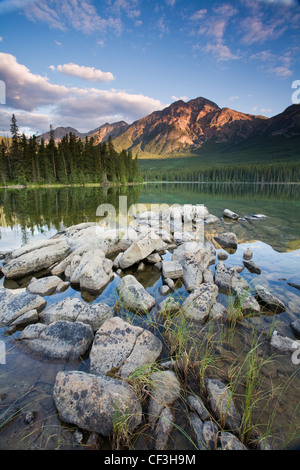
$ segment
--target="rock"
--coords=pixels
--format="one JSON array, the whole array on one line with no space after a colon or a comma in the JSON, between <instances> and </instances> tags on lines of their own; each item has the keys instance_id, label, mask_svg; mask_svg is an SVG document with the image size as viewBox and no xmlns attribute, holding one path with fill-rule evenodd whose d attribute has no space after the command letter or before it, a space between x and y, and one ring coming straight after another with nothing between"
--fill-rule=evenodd
<instances>
[{"instance_id":1,"label":"rock","mask_svg":"<svg viewBox=\"0 0 300 470\"><path fill-rule=\"evenodd\" d=\"M210 311L209 318L210 320L217 321L221 321L226 322L228 314L228 312L225 306L220 303L216 302L212 307Z\"/></svg>"},{"instance_id":2,"label":"rock","mask_svg":"<svg viewBox=\"0 0 300 470\"><path fill-rule=\"evenodd\" d=\"M26 325L33 323L37 323L39 320L39 315L36 309L34 309L27 312L20 316L10 324L8 328L8 332L10 333L14 332L17 328L21 327L25 327L23 326Z\"/></svg>"},{"instance_id":3,"label":"rock","mask_svg":"<svg viewBox=\"0 0 300 470\"><path fill-rule=\"evenodd\" d=\"M12 258L2 269L4 275L9 279L15 279L23 277L29 274L41 271L49 268L56 263L62 260L70 250L70 246L66 240L52 242L52 243L47 244L47 246L40 245L40 248L34 248L36 242L33 243L30 251L21 250L17 251L18 257L15 251Z\"/></svg>"},{"instance_id":4,"label":"rock","mask_svg":"<svg viewBox=\"0 0 300 470\"><path fill-rule=\"evenodd\" d=\"M261 269L252 261L243 261L244 266L252 273L261 274Z\"/></svg>"},{"instance_id":5,"label":"rock","mask_svg":"<svg viewBox=\"0 0 300 470\"><path fill-rule=\"evenodd\" d=\"M56 290L57 286L62 283L62 280L57 276L49 276L39 279L33 278L28 285L26 290L30 293L39 295L43 296L47 296L53 294Z\"/></svg>"},{"instance_id":6,"label":"rock","mask_svg":"<svg viewBox=\"0 0 300 470\"><path fill-rule=\"evenodd\" d=\"M167 316L172 315L178 312L180 308L180 303L177 301L172 297L168 297L160 303L157 307L157 313L163 316Z\"/></svg>"},{"instance_id":7,"label":"rock","mask_svg":"<svg viewBox=\"0 0 300 470\"><path fill-rule=\"evenodd\" d=\"M112 269L113 265L112 261L106 258L102 250L98 249L99 250L89 251L81 258L70 279L71 283L80 285L80 289L92 292L100 292L113 278L113 273ZM75 262L77 258L73 257L72 263Z\"/></svg>"},{"instance_id":8,"label":"rock","mask_svg":"<svg viewBox=\"0 0 300 470\"><path fill-rule=\"evenodd\" d=\"M137 268L137 272L143 272L145 269L145 264L142 262L140 262Z\"/></svg>"},{"instance_id":9,"label":"rock","mask_svg":"<svg viewBox=\"0 0 300 470\"><path fill-rule=\"evenodd\" d=\"M79 371L71 371L69 372L59 372L56 377L53 393L55 403L60 419L64 422L76 425L82 429L92 432L96 432L103 436L111 436L118 423L124 422L127 431L131 432L141 423L142 417L142 413L141 406L131 387L123 381L114 379L109 377L97 376Z\"/></svg>"},{"instance_id":10,"label":"rock","mask_svg":"<svg viewBox=\"0 0 300 470\"><path fill-rule=\"evenodd\" d=\"M203 422L203 426L202 431L204 441L206 445L209 450L217 450L219 430L217 424L211 420L210 420Z\"/></svg>"},{"instance_id":11,"label":"rock","mask_svg":"<svg viewBox=\"0 0 300 470\"><path fill-rule=\"evenodd\" d=\"M238 244L237 236L232 232L227 232L229 233L224 233L214 237L214 240L220 245L224 248L231 248L236 249Z\"/></svg>"},{"instance_id":12,"label":"rock","mask_svg":"<svg viewBox=\"0 0 300 470\"><path fill-rule=\"evenodd\" d=\"M251 290L246 280L237 273L235 269L227 269L222 261L218 261L220 262L216 265L215 274L215 282L219 289L221 293L230 294L235 294L238 289Z\"/></svg>"},{"instance_id":13,"label":"rock","mask_svg":"<svg viewBox=\"0 0 300 470\"><path fill-rule=\"evenodd\" d=\"M226 251L222 250L220 250L218 254L218 259L221 260L226 260L228 257L228 253Z\"/></svg>"},{"instance_id":14,"label":"rock","mask_svg":"<svg viewBox=\"0 0 300 470\"><path fill-rule=\"evenodd\" d=\"M248 248L247 248L244 253L243 256L244 259L249 261L252 257L253 255L252 251Z\"/></svg>"},{"instance_id":15,"label":"rock","mask_svg":"<svg viewBox=\"0 0 300 470\"><path fill-rule=\"evenodd\" d=\"M213 224L219 221L219 218L217 216L210 214L206 216L205 215L204 222L205 220L205 224Z\"/></svg>"},{"instance_id":16,"label":"rock","mask_svg":"<svg viewBox=\"0 0 300 470\"><path fill-rule=\"evenodd\" d=\"M24 419L24 423L28 425L32 423L34 421L36 414L36 412L31 411L27 411L25 414Z\"/></svg>"},{"instance_id":17,"label":"rock","mask_svg":"<svg viewBox=\"0 0 300 470\"><path fill-rule=\"evenodd\" d=\"M113 265L115 269L118 269L119 267L119 262L123 255L123 252L120 252L116 257L114 260Z\"/></svg>"},{"instance_id":18,"label":"rock","mask_svg":"<svg viewBox=\"0 0 300 470\"><path fill-rule=\"evenodd\" d=\"M210 283L214 282L214 278L213 273L210 269L207 269L203 271L203 283Z\"/></svg>"},{"instance_id":19,"label":"rock","mask_svg":"<svg viewBox=\"0 0 300 470\"><path fill-rule=\"evenodd\" d=\"M209 315L212 305L215 303L218 296L218 288L215 284L211 283L203 284L187 297L185 301L183 302L182 307L184 314L188 319L199 322L205 322Z\"/></svg>"},{"instance_id":20,"label":"rock","mask_svg":"<svg viewBox=\"0 0 300 470\"><path fill-rule=\"evenodd\" d=\"M150 264L155 264L161 262L162 258L161 257L158 253L153 253L146 258L147 262L152 263Z\"/></svg>"},{"instance_id":21,"label":"rock","mask_svg":"<svg viewBox=\"0 0 300 470\"><path fill-rule=\"evenodd\" d=\"M203 403L202 399L200 397L193 395L188 395L187 400L188 403L192 410L198 414L202 421L205 421L210 419L210 414Z\"/></svg>"},{"instance_id":22,"label":"rock","mask_svg":"<svg viewBox=\"0 0 300 470\"><path fill-rule=\"evenodd\" d=\"M164 407L167 407L175 403L175 401L179 398L181 389L180 384L174 372L169 370L164 371L153 372L150 377L150 395L148 415L149 421L155 421L159 416Z\"/></svg>"},{"instance_id":23,"label":"rock","mask_svg":"<svg viewBox=\"0 0 300 470\"><path fill-rule=\"evenodd\" d=\"M153 308L156 303L155 298L150 295L142 285L137 281L133 275L127 275L122 278L119 283L117 287L117 291L119 295L120 300L126 309L141 314L145 314Z\"/></svg>"},{"instance_id":24,"label":"rock","mask_svg":"<svg viewBox=\"0 0 300 470\"><path fill-rule=\"evenodd\" d=\"M236 304L241 310L244 315L255 314L259 314L260 312L260 306L259 304L253 295L248 291L244 289L236 288L235 291L236 298L235 301Z\"/></svg>"},{"instance_id":25,"label":"rock","mask_svg":"<svg viewBox=\"0 0 300 470\"><path fill-rule=\"evenodd\" d=\"M268 291L264 286L256 284L255 287L255 291L258 299L260 303L261 303L267 308L275 313L281 313L285 311L286 309L284 303Z\"/></svg>"},{"instance_id":26,"label":"rock","mask_svg":"<svg viewBox=\"0 0 300 470\"><path fill-rule=\"evenodd\" d=\"M293 352L299 349L300 349L300 341L292 339L288 337L281 335L275 330L272 335L270 340L270 344L275 348L280 350L281 351Z\"/></svg>"},{"instance_id":27,"label":"rock","mask_svg":"<svg viewBox=\"0 0 300 470\"><path fill-rule=\"evenodd\" d=\"M298 284L293 283L291 282L286 283L292 287L296 288L296 289L300 290L300 285Z\"/></svg>"},{"instance_id":28,"label":"rock","mask_svg":"<svg viewBox=\"0 0 300 470\"><path fill-rule=\"evenodd\" d=\"M203 422L199 417L198 415L194 413L190 413L189 417L194 436L193 436L196 441L197 446L199 451L200 450L208 450L204 439L203 432Z\"/></svg>"},{"instance_id":29,"label":"rock","mask_svg":"<svg viewBox=\"0 0 300 470\"><path fill-rule=\"evenodd\" d=\"M170 438L170 435L174 428L173 424L175 420L173 415L171 411L166 407L162 411L159 418L155 429L154 434L156 440L155 445L155 450L168 450L168 442Z\"/></svg>"},{"instance_id":30,"label":"rock","mask_svg":"<svg viewBox=\"0 0 300 470\"><path fill-rule=\"evenodd\" d=\"M57 287L55 293L61 293L68 289L70 285L68 281L64 281L66 282L61 282Z\"/></svg>"},{"instance_id":31,"label":"rock","mask_svg":"<svg viewBox=\"0 0 300 470\"><path fill-rule=\"evenodd\" d=\"M103 375L114 374L123 378L127 378L137 369L146 365L155 362L160 355L162 350L162 344L160 340L149 331L139 327L131 325L118 317L107 320L97 332L90 353L90 372L97 375Z\"/></svg>"},{"instance_id":32,"label":"rock","mask_svg":"<svg viewBox=\"0 0 300 470\"><path fill-rule=\"evenodd\" d=\"M90 305L78 298L67 297L64 299L51 305L40 314L40 321L44 323L49 324L61 320L72 322L80 322L88 324L92 327L93 331L96 331L108 319L113 317L114 313L111 307L103 303L97 303Z\"/></svg>"},{"instance_id":33,"label":"rock","mask_svg":"<svg viewBox=\"0 0 300 470\"><path fill-rule=\"evenodd\" d=\"M228 432L224 431L221 431L219 437L221 450L231 450L229 451L238 450L247 450L246 446L240 442L238 438L234 435Z\"/></svg>"},{"instance_id":34,"label":"rock","mask_svg":"<svg viewBox=\"0 0 300 470\"><path fill-rule=\"evenodd\" d=\"M122 258L119 261L119 266L121 269L125 269L133 265L146 258L155 251L161 251L165 249L167 245L159 236L152 232L146 238L139 240L131 245L123 254Z\"/></svg>"},{"instance_id":35,"label":"rock","mask_svg":"<svg viewBox=\"0 0 300 470\"><path fill-rule=\"evenodd\" d=\"M291 327L295 336L298 338L300 338L300 320L298 319L293 322L292 321Z\"/></svg>"},{"instance_id":36,"label":"rock","mask_svg":"<svg viewBox=\"0 0 300 470\"><path fill-rule=\"evenodd\" d=\"M183 277L184 272L183 271L182 265L178 262L174 261L162 261L162 271L163 275L165 278L176 279Z\"/></svg>"},{"instance_id":37,"label":"rock","mask_svg":"<svg viewBox=\"0 0 300 470\"><path fill-rule=\"evenodd\" d=\"M94 338L92 328L88 325L78 322L58 321L47 325L39 323L34 325L30 325L25 328L18 338L18 342L20 347L35 358L41 360L52 362L74 362L79 360L86 352L89 348Z\"/></svg>"},{"instance_id":38,"label":"rock","mask_svg":"<svg viewBox=\"0 0 300 470\"><path fill-rule=\"evenodd\" d=\"M160 287L159 290L160 294L162 295L166 295L170 292L170 288L166 285L164 285Z\"/></svg>"},{"instance_id":39,"label":"rock","mask_svg":"<svg viewBox=\"0 0 300 470\"><path fill-rule=\"evenodd\" d=\"M165 284L169 287L171 291L174 291L175 289L175 284L173 280L169 278L165 278L164 280Z\"/></svg>"},{"instance_id":40,"label":"rock","mask_svg":"<svg viewBox=\"0 0 300 470\"><path fill-rule=\"evenodd\" d=\"M238 214L237 214L234 212L228 209L225 209L223 212L223 216L231 219L236 220L239 218Z\"/></svg>"},{"instance_id":41,"label":"rock","mask_svg":"<svg viewBox=\"0 0 300 470\"><path fill-rule=\"evenodd\" d=\"M211 409L220 423L223 428L226 427L227 429L236 430L240 427L241 423L241 417L236 408L230 391L222 382L217 379L205 379L205 384Z\"/></svg>"},{"instance_id":42,"label":"rock","mask_svg":"<svg viewBox=\"0 0 300 470\"><path fill-rule=\"evenodd\" d=\"M172 256L172 261L178 261L182 265L184 274L182 279L187 290L190 292L197 288L203 282L203 272L207 270L209 265L215 263L215 250L212 244L210 243L186 242L175 250Z\"/></svg>"},{"instance_id":43,"label":"rock","mask_svg":"<svg viewBox=\"0 0 300 470\"><path fill-rule=\"evenodd\" d=\"M20 292L16 291L11 291L3 287L0 291L0 326L8 326L14 322L20 317L29 312L36 309L39 313L46 305L46 301L41 296L37 295L31 294L25 291Z\"/></svg>"}]
</instances>

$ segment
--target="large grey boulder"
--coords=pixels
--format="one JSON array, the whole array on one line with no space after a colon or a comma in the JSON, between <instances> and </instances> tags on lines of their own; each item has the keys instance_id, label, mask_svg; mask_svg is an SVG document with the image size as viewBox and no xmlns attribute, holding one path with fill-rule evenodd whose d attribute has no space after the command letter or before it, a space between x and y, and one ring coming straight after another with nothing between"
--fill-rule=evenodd
<instances>
[{"instance_id":1,"label":"large grey boulder","mask_svg":"<svg viewBox=\"0 0 300 470\"><path fill-rule=\"evenodd\" d=\"M278 331L274 330L270 339L270 344L275 348L281 351L291 352L292 353L298 350L300 350L300 341L281 335Z\"/></svg>"},{"instance_id":2,"label":"large grey boulder","mask_svg":"<svg viewBox=\"0 0 300 470\"><path fill-rule=\"evenodd\" d=\"M150 295L146 290L141 283L139 283L133 275L125 275L120 281L117 287L117 291L121 302L124 307L129 310L141 314L145 314L153 308L156 303L155 298Z\"/></svg>"},{"instance_id":3,"label":"large grey boulder","mask_svg":"<svg viewBox=\"0 0 300 470\"><path fill-rule=\"evenodd\" d=\"M73 257L71 265L75 263L74 270L72 269L70 281L71 283L80 285L80 289L92 292L100 292L114 277L112 269L114 262L106 258L104 252L100 249L89 251L83 256L80 259Z\"/></svg>"},{"instance_id":4,"label":"large grey boulder","mask_svg":"<svg viewBox=\"0 0 300 470\"><path fill-rule=\"evenodd\" d=\"M97 375L104 375L113 374L123 378L127 378L137 369L143 367L156 361L160 355L162 350L162 344L160 340L149 331L137 326L134 326L115 316L114 318L107 320L97 332L90 352L90 372Z\"/></svg>"},{"instance_id":5,"label":"large grey boulder","mask_svg":"<svg viewBox=\"0 0 300 470\"><path fill-rule=\"evenodd\" d=\"M186 317L191 320L198 322L205 322L208 318L210 311L212 307L216 301L218 296L218 287L213 283L206 283L201 285L188 296L182 305L182 309Z\"/></svg>"},{"instance_id":6,"label":"large grey boulder","mask_svg":"<svg viewBox=\"0 0 300 470\"><path fill-rule=\"evenodd\" d=\"M13 323L20 317L32 310L36 310L39 312L46 306L46 302L44 298L38 295L31 294L25 291L21 291L21 292L9 290L3 287L0 291L0 326L7 326Z\"/></svg>"},{"instance_id":7,"label":"large grey boulder","mask_svg":"<svg viewBox=\"0 0 300 470\"><path fill-rule=\"evenodd\" d=\"M66 297L66 298L49 306L40 315L40 321L44 323L49 324L61 320L72 322L82 322L90 325L95 332L106 320L113 317L114 315L113 309L104 303L96 303L91 305L78 298L70 297Z\"/></svg>"},{"instance_id":8,"label":"large grey boulder","mask_svg":"<svg viewBox=\"0 0 300 470\"><path fill-rule=\"evenodd\" d=\"M24 351L39 360L62 363L67 362L77 362L87 352L94 338L93 331L90 325L79 322L58 321L48 325L37 323L26 327L22 332L18 338L18 344Z\"/></svg>"},{"instance_id":9,"label":"large grey boulder","mask_svg":"<svg viewBox=\"0 0 300 470\"><path fill-rule=\"evenodd\" d=\"M146 237L133 243L123 254L122 258L119 261L119 266L121 269L125 269L143 260L155 251L161 251L165 249L167 245L158 235L151 231Z\"/></svg>"},{"instance_id":10,"label":"large grey boulder","mask_svg":"<svg viewBox=\"0 0 300 470\"><path fill-rule=\"evenodd\" d=\"M127 432L131 432L141 423L142 417L142 410L139 402L130 385L126 384L125 382L108 377L98 376L78 371L73 371L69 372L59 372L56 377L53 393L55 403L60 419L64 422L72 424L89 431L98 433L103 436L112 436L114 428L123 423L123 427Z\"/></svg>"},{"instance_id":11,"label":"large grey boulder","mask_svg":"<svg viewBox=\"0 0 300 470\"><path fill-rule=\"evenodd\" d=\"M205 384L207 392L211 410L219 421L222 427L226 427L227 429L236 430L240 428L241 422L241 416L237 410L231 393L230 389L217 379L205 379Z\"/></svg>"},{"instance_id":12,"label":"large grey boulder","mask_svg":"<svg viewBox=\"0 0 300 470\"><path fill-rule=\"evenodd\" d=\"M23 277L29 274L41 271L49 268L61 260L66 256L70 249L69 243L65 240L52 240L52 242L43 245L36 242L33 242L31 246L18 251L12 253L12 259L10 260L3 266L2 271L5 277L9 279L15 279Z\"/></svg>"},{"instance_id":13,"label":"large grey boulder","mask_svg":"<svg viewBox=\"0 0 300 470\"><path fill-rule=\"evenodd\" d=\"M215 263L215 250L212 244L210 243L186 242L175 250L172 256L172 261L177 261L182 265L183 271L183 281L186 289L190 292L197 288L203 281L203 274L207 269L209 265Z\"/></svg>"},{"instance_id":14,"label":"large grey boulder","mask_svg":"<svg viewBox=\"0 0 300 470\"><path fill-rule=\"evenodd\" d=\"M47 296L53 294L56 290L57 286L61 284L62 282L61 278L57 276L47 276L39 279L33 278L32 278L26 289L29 293L43 296Z\"/></svg>"}]
</instances>

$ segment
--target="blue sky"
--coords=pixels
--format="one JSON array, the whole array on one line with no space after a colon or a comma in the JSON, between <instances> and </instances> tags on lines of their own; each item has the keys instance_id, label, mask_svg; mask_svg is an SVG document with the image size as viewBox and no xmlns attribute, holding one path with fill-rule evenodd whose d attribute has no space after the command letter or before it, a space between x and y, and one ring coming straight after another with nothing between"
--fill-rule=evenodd
<instances>
[{"instance_id":1,"label":"blue sky","mask_svg":"<svg viewBox=\"0 0 300 470\"><path fill-rule=\"evenodd\" d=\"M50 126L71 126L83 132L91 130L105 123L123 120L130 123L179 99L186 101L201 96L216 102L220 107L229 107L246 113L273 116L292 104L292 82L300 79L300 37L300 6L298 0L254 0L214 1L176 0L1 0L0 5L0 79L6 84L6 104L0 104L0 134L9 133L11 114L15 114L21 131L28 134L46 132Z\"/></svg>"}]
</instances>

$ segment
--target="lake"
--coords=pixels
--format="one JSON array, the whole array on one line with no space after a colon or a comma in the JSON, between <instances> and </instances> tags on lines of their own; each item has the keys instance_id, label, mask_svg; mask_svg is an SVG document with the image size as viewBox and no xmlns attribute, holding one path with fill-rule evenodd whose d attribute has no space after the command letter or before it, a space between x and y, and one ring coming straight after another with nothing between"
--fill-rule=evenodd
<instances>
[{"instance_id":1,"label":"lake","mask_svg":"<svg viewBox=\"0 0 300 470\"><path fill-rule=\"evenodd\" d=\"M286 312L272 316L266 314L245 319L237 328L235 338L226 346L227 368L232 365L250 339L249 326L265 337L274 329L287 336L294 337L289 324L300 316L300 290L289 284L300 285L300 184L287 184L173 183L150 183L143 185L124 187L74 187L0 190L0 252L10 251L34 239L48 238L67 227L84 222L98 222L99 218L96 213L101 204L112 204L118 212L119 196L127 196L129 205L140 203L151 209L151 204L204 204L210 212L221 219L221 227L224 232L235 232L239 242L238 249L229 255L225 263L228 267L242 264L244 250L249 247L253 253L253 260L261 269L260 280L286 304ZM74 427L60 423L55 410L52 395L52 389L57 371L73 369L88 371L88 360L75 365L44 364L22 353L15 345L14 338L19 332L7 336L3 327L0 331L0 339L5 346L6 354L5 364L0 364L0 449L63 449L82 448L83 444L77 444ZM277 447L284 446L300 437L300 416L299 403L300 386L299 365L293 363L290 353L275 352L274 360L263 366L261 372L263 385L259 402L253 407L258 428L266 428L272 424L272 432L278 436ZM46 297L48 305L68 296L82 297L87 302L104 302L111 306L115 304L116 286L120 277L116 276L98 297L93 297L69 287L66 292ZM164 298L158 290L162 285L161 272L148 265L144 271L137 274L138 279L159 302ZM183 432L185 416L182 408L177 417L178 428L175 433L171 448L178 450L193 448ZM242 216L239 222L222 219L223 211L226 207ZM1 285L12 289L26 286L28 279L18 283L1 278ZM215 225L206 225L205 232L207 239L211 240L216 233ZM250 284L259 276L246 270L242 274ZM262 362L268 355L273 357L274 352L264 346L260 352ZM24 417L26 411L35 412L32 424L25 424ZM196 394L199 384L194 376L189 385ZM180 283L175 293L183 298L187 293ZM227 306L229 302L228 296L220 294L220 302ZM147 327L147 319L136 318L136 322ZM103 439L103 449L110 448L110 441ZM262 214L268 217L255 219L247 216ZM220 360L226 362L225 355L220 354ZM164 256L168 260L172 255L167 252Z\"/></svg>"}]
</instances>

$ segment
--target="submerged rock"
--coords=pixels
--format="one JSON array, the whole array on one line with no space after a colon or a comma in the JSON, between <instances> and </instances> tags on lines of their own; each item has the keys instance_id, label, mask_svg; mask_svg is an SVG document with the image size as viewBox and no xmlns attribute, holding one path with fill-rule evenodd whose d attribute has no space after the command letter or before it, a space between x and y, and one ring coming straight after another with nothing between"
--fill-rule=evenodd
<instances>
[{"instance_id":1,"label":"submerged rock","mask_svg":"<svg viewBox=\"0 0 300 470\"><path fill-rule=\"evenodd\" d=\"M76 425L81 428L92 432L96 432L103 436L112 436L115 427L123 422L128 432L132 432L141 422L142 418L142 410L139 402L130 385L122 381L103 376L97 376L78 371L72 371L70 372L59 372L56 377L53 393L55 403L60 419L64 422Z\"/></svg>"},{"instance_id":2,"label":"submerged rock","mask_svg":"<svg viewBox=\"0 0 300 470\"><path fill-rule=\"evenodd\" d=\"M8 326L14 322L25 314L33 310L40 312L46 305L45 299L39 295L31 294L25 291L12 291L3 287L0 291L0 326Z\"/></svg>"},{"instance_id":3,"label":"submerged rock","mask_svg":"<svg viewBox=\"0 0 300 470\"><path fill-rule=\"evenodd\" d=\"M244 266L252 273L259 274L261 274L261 270L257 264L256 264L252 261L245 261L247 260L243 261Z\"/></svg>"},{"instance_id":4,"label":"submerged rock","mask_svg":"<svg viewBox=\"0 0 300 470\"><path fill-rule=\"evenodd\" d=\"M236 408L229 388L217 379L205 379L205 384L210 404L210 408L220 422L221 426L232 430L236 430L240 427L241 423L241 416Z\"/></svg>"},{"instance_id":5,"label":"submerged rock","mask_svg":"<svg viewBox=\"0 0 300 470\"><path fill-rule=\"evenodd\" d=\"M39 360L43 360L51 362L77 362L87 352L94 338L93 331L90 325L79 322L58 321L47 325L40 323L27 326L20 335L18 339L19 346L26 352Z\"/></svg>"},{"instance_id":6,"label":"submerged rock","mask_svg":"<svg viewBox=\"0 0 300 470\"><path fill-rule=\"evenodd\" d=\"M148 412L149 422L154 421L158 418L162 411L164 407L167 407L175 403L175 401L179 398L180 394L181 388L180 384L174 372L169 370L164 371L153 372L150 377L150 386L149 394L150 392L149 408Z\"/></svg>"},{"instance_id":7,"label":"submerged rock","mask_svg":"<svg viewBox=\"0 0 300 470\"><path fill-rule=\"evenodd\" d=\"M237 272L234 268L227 269L223 261L218 261L220 262L216 265L215 274L215 282L221 292L227 294L234 294L240 289L247 291L251 289L250 288L246 280L241 276Z\"/></svg>"},{"instance_id":8,"label":"submerged rock","mask_svg":"<svg viewBox=\"0 0 300 470\"><path fill-rule=\"evenodd\" d=\"M117 287L117 291L119 295L120 300L124 307L129 310L141 314L145 314L153 308L156 303L155 298L150 295L143 286L143 285L139 283L133 275L125 275L120 281Z\"/></svg>"},{"instance_id":9,"label":"submerged rock","mask_svg":"<svg viewBox=\"0 0 300 470\"><path fill-rule=\"evenodd\" d=\"M229 248L236 249L238 244L237 236L232 232L227 232L229 233L225 233L215 236L214 239L215 241L224 248Z\"/></svg>"},{"instance_id":10,"label":"submerged rock","mask_svg":"<svg viewBox=\"0 0 300 470\"><path fill-rule=\"evenodd\" d=\"M275 313L280 313L285 312L286 308L283 302L275 296L268 291L264 286L260 285L256 284L258 285L255 285L255 289L257 296L258 300L267 308Z\"/></svg>"}]
</instances>

